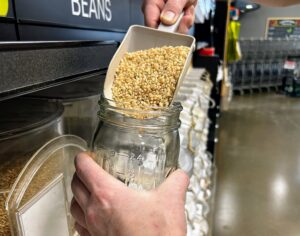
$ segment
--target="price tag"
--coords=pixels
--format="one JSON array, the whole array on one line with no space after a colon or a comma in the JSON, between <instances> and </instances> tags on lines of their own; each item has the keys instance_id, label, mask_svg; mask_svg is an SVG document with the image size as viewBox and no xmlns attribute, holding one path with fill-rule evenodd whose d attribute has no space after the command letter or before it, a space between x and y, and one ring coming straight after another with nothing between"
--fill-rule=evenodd
<instances>
[{"instance_id":1,"label":"price tag","mask_svg":"<svg viewBox=\"0 0 300 236\"><path fill-rule=\"evenodd\" d=\"M21 225L22 232L22 236L64 236L69 236L69 230L67 217L66 194L65 187L64 189L63 175L61 175L57 178L38 194L18 212L18 219Z\"/></svg>"}]
</instances>

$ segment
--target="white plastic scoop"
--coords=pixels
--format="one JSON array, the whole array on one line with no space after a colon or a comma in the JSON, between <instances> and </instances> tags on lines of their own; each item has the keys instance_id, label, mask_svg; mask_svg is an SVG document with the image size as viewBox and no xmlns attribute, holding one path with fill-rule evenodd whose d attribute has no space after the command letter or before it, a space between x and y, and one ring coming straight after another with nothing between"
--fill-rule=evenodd
<instances>
[{"instance_id":1,"label":"white plastic scoop","mask_svg":"<svg viewBox=\"0 0 300 236\"><path fill-rule=\"evenodd\" d=\"M175 24L171 26L166 26L161 24L157 29L136 25L130 27L121 44L112 59L109 66L106 77L104 85L104 96L108 99L113 100L112 95L112 87L116 70L121 60L127 52L133 52L141 50L146 50L152 48L167 46L186 46L190 48L189 54L187 58L183 69L179 79L178 80L175 92L171 104L176 96L176 95L181 84L182 80L185 76L189 67L192 58L192 54L195 48L195 38L191 36L175 33L182 18L183 14L182 13Z\"/></svg>"}]
</instances>

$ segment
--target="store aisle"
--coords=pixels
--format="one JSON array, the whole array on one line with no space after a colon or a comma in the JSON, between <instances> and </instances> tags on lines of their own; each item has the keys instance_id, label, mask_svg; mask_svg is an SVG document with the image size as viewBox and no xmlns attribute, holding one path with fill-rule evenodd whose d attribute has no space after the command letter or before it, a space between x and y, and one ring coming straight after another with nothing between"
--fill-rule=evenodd
<instances>
[{"instance_id":1,"label":"store aisle","mask_svg":"<svg viewBox=\"0 0 300 236\"><path fill-rule=\"evenodd\" d=\"M214 232L212 236L300 236L300 99L290 98L280 95L271 94L269 95L254 95L235 97L230 110L222 114L217 162L218 174L217 190L215 201Z\"/></svg>"}]
</instances>

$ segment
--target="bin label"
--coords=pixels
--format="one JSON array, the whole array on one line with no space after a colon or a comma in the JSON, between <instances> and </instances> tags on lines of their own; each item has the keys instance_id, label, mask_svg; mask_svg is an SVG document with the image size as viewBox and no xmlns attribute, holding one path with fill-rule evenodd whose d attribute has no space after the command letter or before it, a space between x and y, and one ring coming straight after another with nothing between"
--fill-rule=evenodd
<instances>
[{"instance_id":1,"label":"bin label","mask_svg":"<svg viewBox=\"0 0 300 236\"><path fill-rule=\"evenodd\" d=\"M26 22L30 24L33 22L40 24L51 24L70 27L74 27L82 29L89 29L104 30L126 32L130 24L130 0L124 0L120 1L114 0L53 0L49 1L45 0L15 0L16 9L17 15L19 20L24 23Z\"/></svg>"},{"instance_id":2,"label":"bin label","mask_svg":"<svg viewBox=\"0 0 300 236\"><path fill-rule=\"evenodd\" d=\"M101 20L109 22L113 19L112 18L111 1L109 0L71 0L72 15L87 18Z\"/></svg>"}]
</instances>

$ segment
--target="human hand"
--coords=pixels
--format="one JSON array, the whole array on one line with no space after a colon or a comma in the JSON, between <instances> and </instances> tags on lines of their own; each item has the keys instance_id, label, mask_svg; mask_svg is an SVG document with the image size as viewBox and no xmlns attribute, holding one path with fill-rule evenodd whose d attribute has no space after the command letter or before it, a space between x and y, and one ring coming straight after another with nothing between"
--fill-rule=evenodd
<instances>
[{"instance_id":1,"label":"human hand","mask_svg":"<svg viewBox=\"0 0 300 236\"><path fill-rule=\"evenodd\" d=\"M184 208L186 191L189 183L189 178L183 171L178 170L171 174L157 189L150 191L138 191L131 189L107 173L86 154L82 153L77 156L75 161L76 173L73 178L71 186L74 196L71 206L71 212L76 222L75 227L78 232L81 236L138 236L158 235L186 236L186 221Z\"/></svg>"},{"instance_id":2,"label":"human hand","mask_svg":"<svg viewBox=\"0 0 300 236\"><path fill-rule=\"evenodd\" d=\"M184 11L184 15L178 28L178 32L183 33L187 33L189 29L193 25L195 16L195 7L197 3L197 0L144 0L142 8L145 18L145 24L150 27L157 28L161 21L164 25L171 25L175 23L182 11Z\"/></svg>"}]
</instances>

